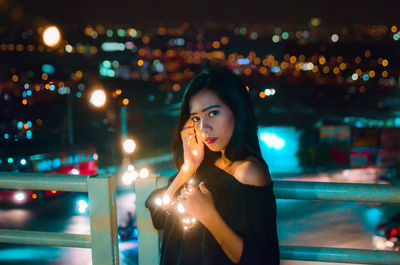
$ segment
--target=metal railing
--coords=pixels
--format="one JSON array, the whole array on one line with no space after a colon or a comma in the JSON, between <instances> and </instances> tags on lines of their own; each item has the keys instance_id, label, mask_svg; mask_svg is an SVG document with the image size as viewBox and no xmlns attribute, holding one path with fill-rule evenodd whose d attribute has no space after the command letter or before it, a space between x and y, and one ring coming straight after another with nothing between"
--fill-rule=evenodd
<instances>
[{"instance_id":1,"label":"metal railing","mask_svg":"<svg viewBox=\"0 0 400 265\"><path fill-rule=\"evenodd\" d=\"M119 265L119 259L116 202L116 184L114 175L81 175L22 173L8 173L0 172L0 189L50 190L82 192L88 192L89 204L90 226L91 235L83 234L76 234L32 231L0 229L0 243L6 243L44 245L64 247L92 248L92 264L97 265Z\"/></svg>"},{"instance_id":2,"label":"metal railing","mask_svg":"<svg viewBox=\"0 0 400 265\"><path fill-rule=\"evenodd\" d=\"M389 185L365 184L341 183L310 182L292 181L283 181L273 180L274 184L274 194L277 199L321 200L328 201L378 202L391 203L400 203L400 187ZM280 254L282 260L293 260L346 263L388 265L400 265L400 253L391 251L360 249L338 248L280 245ZM145 207L144 203L148 196L154 189L159 188L167 184L167 178L162 178L154 175L146 179L140 179L136 180L136 203L138 232L139 264L154 265L159 263L159 231L153 228L151 217L149 212Z\"/></svg>"}]
</instances>

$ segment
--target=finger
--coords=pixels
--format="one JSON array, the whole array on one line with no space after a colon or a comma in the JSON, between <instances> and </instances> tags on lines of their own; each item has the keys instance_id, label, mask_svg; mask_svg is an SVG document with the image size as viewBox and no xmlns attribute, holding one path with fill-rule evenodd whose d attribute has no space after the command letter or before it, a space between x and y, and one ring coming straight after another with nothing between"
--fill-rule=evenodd
<instances>
[{"instance_id":1,"label":"finger","mask_svg":"<svg viewBox=\"0 0 400 265\"><path fill-rule=\"evenodd\" d=\"M193 125L193 120L190 118L189 118L184 125L183 128L185 128L189 127Z\"/></svg>"}]
</instances>

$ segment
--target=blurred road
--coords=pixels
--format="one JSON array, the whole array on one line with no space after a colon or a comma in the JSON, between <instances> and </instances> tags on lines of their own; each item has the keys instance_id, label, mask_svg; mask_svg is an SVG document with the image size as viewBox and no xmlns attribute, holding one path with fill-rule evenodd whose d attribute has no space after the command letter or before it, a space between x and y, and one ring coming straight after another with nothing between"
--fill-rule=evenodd
<instances>
[{"instance_id":1,"label":"blurred road","mask_svg":"<svg viewBox=\"0 0 400 265\"><path fill-rule=\"evenodd\" d=\"M377 205L362 203L322 202L317 201L279 200L277 201L278 211L278 234L281 245L298 245L332 247L357 248L373 249L371 242L375 227L382 219L391 215L400 210L400 205ZM7 229L18 229L57 232L80 233L89 233L89 220L87 214L81 215L76 210L76 201L83 195L67 193L41 204L17 208L10 207L6 208L2 205L0 209L0 227ZM91 264L91 253L90 249L67 248L4 244L0 244L0 264L4 265L29 264L35 265L40 264L80 265ZM135 194L128 190L118 190L117 195L118 219L119 223L125 222L128 210L135 213ZM132 241L120 242L120 264L137 264L137 241ZM315 262L282 261L282 265L311 265L324 264Z\"/></svg>"}]
</instances>

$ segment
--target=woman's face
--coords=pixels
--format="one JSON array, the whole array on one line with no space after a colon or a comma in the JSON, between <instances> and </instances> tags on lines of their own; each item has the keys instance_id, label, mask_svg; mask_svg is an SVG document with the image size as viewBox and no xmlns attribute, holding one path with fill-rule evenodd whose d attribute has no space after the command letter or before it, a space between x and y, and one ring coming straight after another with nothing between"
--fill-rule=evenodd
<instances>
[{"instance_id":1,"label":"woman's face","mask_svg":"<svg viewBox=\"0 0 400 265\"><path fill-rule=\"evenodd\" d=\"M203 89L196 94L191 98L189 103L190 113L190 117L193 121L197 139L199 139L213 152L225 150L226 147L233 133L235 122L233 114L230 108L221 101L215 93L207 89Z\"/></svg>"}]
</instances>

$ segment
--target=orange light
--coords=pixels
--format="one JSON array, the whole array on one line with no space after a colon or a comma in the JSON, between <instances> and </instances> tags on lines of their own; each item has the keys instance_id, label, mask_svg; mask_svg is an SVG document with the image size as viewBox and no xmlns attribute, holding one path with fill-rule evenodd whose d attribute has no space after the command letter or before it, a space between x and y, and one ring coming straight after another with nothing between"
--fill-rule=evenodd
<instances>
[{"instance_id":1,"label":"orange light","mask_svg":"<svg viewBox=\"0 0 400 265\"><path fill-rule=\"evenodd\" d=\"M229 38L224 36L224 38L223 36L220 40L223 45L225 45L229 43Z\"/></svg>"},{"instance_id":2,"label":"orange light","mask_svg":"<svg viewBox=\"0 0 400 265\"><path fill-rule=\"evenodd\" d=\"M214 41L212 44L212 46L215 50L216 49L220 48L221 45L220 44L218 41Z\"/></svg>"},{"instance_id":3,"label":"orange light","mask_svg":"<svg viewBox=\"0 0 400 265\"><path fill-rule=\"evenodd\" d=\"M54 190L51 191L54 195L57 191Z\"/></svg>"},{"instance_id":4,"label":"orange light","mask_svg":"<svg viewBox=\"0 0 400 265\"><path fill-rule=\"evenodd\" d=\"M32 194L32 199L37 199L37 194Z\"/></svg>"},{"instance_id":5,"label":"orange light","mask_svg":"<svg viewBox=\"0 0 400 265\"><path fill-rule=\"evenodd\" d=\"M23 105L27 105L27 100L25 99L23 99L22 102Z\"/></svg>"},{"instance_id":6,"label":"orange light","mask_svg":"<svg viewBox=\"0 0 400 265\"><path fill-rule=\"evenodd\" d=\"M115 91L116 95L120 95L122 92L122 90L120 89L118 89Z\"/></svg>"},{"instance_id":7,"label":"orange light","mask_svg":"<svg viewBox=\"0 0 400 265\"><path fill-rule=\"evenodd\" d=\"M250 91L250 89L247 85L246 87L246 90L249 91Z\"/></svg>"},{"instance_id":8,"label":"orange light","mask_svg":"<svg viewBox=\"0 0 400 265\"><path fill-rule=\"evenodd\" d=\"M265 92L263 91L262 90L259 94L260 98L265 98L266 96Z\"/></svg>"},{"instance_id":9,"label":"orange light","mask_svg":"<svg viewBox=\"0 0 400 265\"><path fill-rule=\"evenodd\" d=\"M247 76L251 75L252 71L251 68L247 68L244 70L244 74Z\"/></svg>"},{"instance_id":10,"label":"orange light","mask_svg":"<svg viewBox=\"0 0 400 265\"><path fill-rule=\"evenodd\" d=\"M75 75L77 78L81 78L83 75L82 71L78 70L75 74Z\"/></svg>"},{"instance_id":11,"label":"orange light","mask_svg":"<svg viewBox=\"0 0 400 265\"><path fill-rule=\"evenodd\" d=\"M42 79L46 81L48 79L48 75L45 73L42 74Z\"/></svg>"},{"instance_id":12,"label":"orange light","mask_svg":"<svg viewBox=\"0 0 400 265\"><path fill-rule=\"evenodd\" d=\"M144 48L140 48L138 51L139 56L143 56L146 55L146 50Z\"/></svg>"},{"instance_id":13,"label":"orange light","mask_svg":"<svg viewBox=\"0 0 400 265\"><path fill-rule=\"evenodd\" d=\"M29 127L27 123L25 123L23 127L25 128L23 129L28 129Z\"/></svg>"},{"instance_id":14,"label":"orange light","mask_svg":"<svg viewBox=\"0 0 400 265\"><path fill-rule=\"evenodd\" d=\"M176 83L177 84L174 84L172 88L173 88L173 90L177 92L178 91L181 89L180 85Z\"/></svg>"},{"instance_id":15,"label":"orange light","mask_svg":"<svg viewBox=\"0 0 400 265\"><path fill-rule=\"evenodd\" d=\"M143 36L142 39L143 44L147 44L151 41L150 40L149 36Z\"/></svg>"},{"instance_id":16,"label":"orange light","mask_svg":"<svg viewBox=\"0 0 400 265\"><path fill-rule=\"evenodd\" d=\"M139 59L137 63L138 65L139 66L143 66L144 62L141 58L140 61Z\"/></svg>"},{"instance_id":17,"label":"orange light","mask_svg":"<svg viewBox=\"0 0 400 265\"><path fill-rule=\"evenodd\" d=\"M13 75L12 78L13 83L14 82L18 82L19 78L18 75Z\"/></svg>"},{"instance_id":18,"label":"orange light","mask_svg":"<svg viewBox=\"0 0 400 265\"><path fill-rule=\"evenodd\" d=\"M257 65L261 63L261 59L259 57L255 57L253 60L253 63Z\"/></svg>"},{"instance_id":19,"label":"orange light","mask_svg":"<svg viewBox=\"0 0 400 265\"><path fill-rule=\"evenodd\" d=\"M123 98L123 105L125 105L125 106L129 104L129 99L125 98L124 100Z\"/></svg>"},{"instance_id":20,"label":"orange light","mask_svg":"<svg viewBox=\"0 0 400 265\"><path fill-rule=\"evenodd\" d=\"M50 84L46 84L45 87L45 89L49 90L50 86Z\"/></svg>"}]
</instances>

